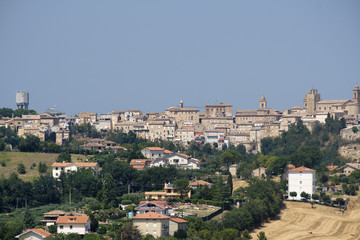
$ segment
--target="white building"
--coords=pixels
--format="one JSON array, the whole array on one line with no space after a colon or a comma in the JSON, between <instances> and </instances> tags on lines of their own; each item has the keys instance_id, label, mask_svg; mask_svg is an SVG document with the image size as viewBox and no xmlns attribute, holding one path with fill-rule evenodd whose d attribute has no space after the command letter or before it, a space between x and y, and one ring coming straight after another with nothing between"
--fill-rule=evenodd
<instances>
[{"instance_id":1,"label":"white building","mask_svg":"<svg viewBox=\"0 0 360 240\"><path fill-rule=\"evenodd\" d=\"M26 230L22 233L14 237L21 240L44 240L48 238L48 237L52 235L52 234L42 229L36 228L38 229L28 229Z\"/></svg>"},{"instance_id":2,"label":"white building","mask_svg":"<svg viewBox=\"0 0 360 240\"><path fill-rule=\"evenodd\" d=\"M290 195L291 192L295 192L298 194L297 195L294 199L299 200L301 200L301 193L304 192L310 195L311 196L315 191L315 179L316 181L315 175L316 171L302 166L297 168L291 169L288 172L288 193L289 199L293 199Z\"/></svg>"},{"instance_id":3,"label":"white building","mask_svg":"<svg viewBox=\"0 0 360 240\"><path fill-rule=\"evenodd\" d=\"M67 234L72 233L76 233L82 235L84 235L90 232L90 218L87 216L59 216L58 220L56 221L57 227L57 233L63 233Z\"/></svg>"},{"instance_id":4,"label":"white building","mask_svg":"<svg viewBox=\"0 0 360 240\"><path fill-rule=\"evenodd\" d=\"M54 178L59 178L61 174L61 172L68 173L72 172L73 171L77 171L81 168L87 169L89 168L93 170L95 175L98 176L99 168L98 164L96 163L91 162L85 163L73 163L64 162L60 163L53 163L52 166L52 174Z\"/></svg>"}]
</instances>

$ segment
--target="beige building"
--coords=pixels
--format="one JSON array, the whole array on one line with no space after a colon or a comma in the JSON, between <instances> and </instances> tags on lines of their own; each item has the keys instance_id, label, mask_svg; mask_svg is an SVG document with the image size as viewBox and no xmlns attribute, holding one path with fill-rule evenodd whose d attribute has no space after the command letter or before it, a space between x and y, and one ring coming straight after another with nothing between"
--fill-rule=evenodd
<instances>
[{"instance_id":1,"label":"beige building","mask_svg":"<svg viewBox=\"0 0 360 240\"><path fill-rule=\"evenodd\" d=\"M146 199L163 200L167 198L180 198L181 194L176 192L174 185L169 183L165 183L164 187L164 191L152 192L145 192L145 197Z\"/></svg>"},{"instance_id":2,"label":"beige building","mask_svg":"<svg viewBox=\"0 0 360 240\"><path fill-rule=\"evenodd\" d=\"M281 113L277 111L267 108L267 102L264 96L262 96L259 103L260 107L259 109L255 110L240 110L236 111L235 120L236 125L247 123L252 123L260 121L265 122L272 122L277 121L281 118Z\"/></svg>"},{"instance_id":3,"label":"beige building","mask_svg":"<svg viewBox=\"0 0 360 240\"><path fill-rule=\"evenodd\" d=\"M81 124L88 123L92 124L96 122L97 120L97 113L95 112L79 112L79 115L77 119L76 118L76 123L80 125Z\"/></svg>"},{"instance_id":4,"label":"beige building","mask_svg":"<svg viewBox=\"0 0 360 240\"><path fill-rule=\"evenodd\" d=\"M194 125L198 124L199 122L199 110L194 108L184 108L182 102L180 102L180 106L178 107L171 107L167 109L166 108L165 114L170 117L174 118L178 128L182 128L183 125L189 122L190 123Z\"/></svg>"},{"instance_id":5,"label":"beige building","mask_svg":"<svg viewBox=\"0 0 360 240\"><path fill-rule=\"evenodd\" d=\"M232 105L224 103L219 103L221 104L209 104L205 105L205 115L209 117L232 117L233 113Z\"/></svg>"}]
</instances>

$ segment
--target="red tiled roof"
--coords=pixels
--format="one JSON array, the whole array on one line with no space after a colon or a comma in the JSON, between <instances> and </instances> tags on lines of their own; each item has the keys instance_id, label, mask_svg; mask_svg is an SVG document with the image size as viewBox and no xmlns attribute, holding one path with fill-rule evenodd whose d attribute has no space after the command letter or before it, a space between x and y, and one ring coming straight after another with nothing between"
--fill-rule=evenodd
<instances>
[{"instance_id":1,"label":"red tiled roof","mask_svg":"<svg viewBox=\"0 0 360 240\"><path fill-rule=\"evenodd\" d=\"M97 163L89 162L85 163L74 163L80 167L96 167L97 165Z\"/></svg>"},{"instance_id":2,"label":"red tiled roof","mask_svg":"<svg viewBox=\"0 0 360 240\"><path fill-rule=\"evenodd\" d=\"M295 168L295 165L291 164L289 164L288 163L287 168L291 169Z\"/></svg>"},{"instance_id":3,"label":"red tiled roof","mask_svg":"<svg viewBox=\"0 0 360 240\"><path fill-rule=\"evenodd\" d=\"M147 147L148 150L155 151L162 151L165 149L158 147Z\"/></svg>"},{"instance_id":4,"label":"red tiled roof","mask_svg":"<svg viewBox=\"0 0 360 240\"><path fill-rule=\"evenodd\" d=\"M169 150L165 149L164 152L164 153L168 154L172 154L173 152Z\"/></svg>"},{"instance_id":5,"label":"red tiled roof","mask_svg":"<svg viewBox=\"0 0 360 240\"><path fill-rule=\"evenodd\" d=\"M74 163L68 162L58 163L56 162L51 165L53 167L66 167L73 164L74 165L76 165L80 167L93 167L97 166L97 163L90 162L86 163Z\"/></svg>"},{"instance_id":6,"label":"red tiled roof","mask_svg":"<svg viewBox=\"0 0 360 240\"><path fill-rule=\"evenodd\" d=\"M307 168L303 166L302 167L294 168L295 169L290 169L289 172L315 172L315 170L308 168Z\"/></svg>"},{"instance_id":7,"label":"red tiled roof","mask_svg":"<svg viewBox=\"0 0 360 240\"><path fill-rule=\"evenodd\" d=\"M202 180L197 180L199 181L196 181L192 183L188 184L191 186L204 185L212 185L212 184Z\"/></svg>"},{"instance_id":8,"label":"red tiled roof","mask_svg":"<svg viewBox=\"0 0 360 240\"><path fill-rule=\"evenodd\" d=\"M62 163L54 162L56 163L54 163L50 166L55 167L65 167L70 165L73 164L68 162Z\"/></svg>"},{"instance_id":9,"label":"red tiled roof","mask_svg":"<svg viewBox=\"0 0 360 240\"><path fill-rule=\"evenodd\" d=\"M68 224L72 223L79 224L86 224L87 221L89 221L89 217L87 216L59 216L56 222L58 224Z\"/></svg>"},{"instance_id":10,"label":"red tiled roof","mask_svg":"<svg viewBox=\"0 0 360 240\"><path fill-rule=\"evenodd\" d=\"M336 165L328 165L330 166L325 166L327 167L329 171L331 171L339 167Z\"/></svg>"},{"instance_id":11,"label":"red tiled roof","mask_svg":"<svg viewBox=\"0 0 360 240\"><path fill-rule=\"evenodd\" d=\"M26 229L26 231L24 232L32 231L37 233L45 237L50 237L48 236L53 235L51 233L46 231L43 229L38 228L35 228L31 229Z\"/></svg>"},{"instance_id":12,"label":"red tiled roof","mask_svg":"<svg viewBox=\"0 0 360 240\"><path fill-rule=\"evenodd\" d=\"M146 167L143 165L133 165L131 166L135 169L143 169Z\"/></svg>"},{"instance_id":13,"label":"red tiled roof","mask_svg":"<svg viewBox=\"0 0 360 240\"><path fill-rule=\"evenodd\" d=\"M137 164L144 164L148 161L150 161L150 159L133 159L130 161L130 165Z\"/></svg>"},{"instance_id":14,"label":"red tiled roof","mask_svg":"<svg viewBox=\"0 0 360 240\"><path fill-rule=\"evenodd\" d=\"M171 217L164 215L152 212L146 212L148 213L141 214L134 217L131 219L168 219Z\"/></svg>"},{"instance_id":15,"label":"red tiled roof","mask_svg":"<svg viewBox=\"0 0 360 240\"><path fill-rule=\"evenodd\" d=\"M179 223L186 223L189 222L185 220L180 218L172 218L169 220Z\"/></svg>"}]
</instances>

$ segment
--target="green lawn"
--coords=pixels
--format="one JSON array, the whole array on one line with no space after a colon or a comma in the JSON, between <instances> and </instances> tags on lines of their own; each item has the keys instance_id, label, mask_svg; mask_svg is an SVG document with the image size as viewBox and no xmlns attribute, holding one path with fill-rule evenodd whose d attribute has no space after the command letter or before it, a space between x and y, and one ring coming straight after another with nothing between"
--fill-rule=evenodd
<instances>
[{"instance_id":1,"label":"green lawn","mask_svg":"<svg viewBox=\"0 0 360 240\"><path fill-rule=\"evenodd\" d=\"M59 154L53 153L37 153L15 152L5 152L1 151L0 154L0 163L4 161L6 162L6 167L0 166L0 175L7 177L13 172L17 173L17 168L18 164L22 162L26 169L26 174L19 174L20 178L26 181L31 181L36 178L40 176L40 174L38 171L38 166L39 162L45 163L48 167L48 172L51 172L51 164L54 163L58 155ZM83 155L76 154L72 154L72 161L74 162L85 161L87 157ZM36 166L32 167L35 162Z\"/></svg>"}]
</instances>

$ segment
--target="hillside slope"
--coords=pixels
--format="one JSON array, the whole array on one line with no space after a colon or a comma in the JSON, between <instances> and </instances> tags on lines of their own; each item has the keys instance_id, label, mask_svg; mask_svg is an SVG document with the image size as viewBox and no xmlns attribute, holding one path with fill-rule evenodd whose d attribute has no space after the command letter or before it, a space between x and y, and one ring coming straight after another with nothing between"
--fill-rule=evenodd
<instances>
[{"instance_id":1,"label":"hillside slope","mask_svg":"<svg viewBox=\"0 0 360 240\"><path fill-rule=\"evenodd\" d=\"M4 161L7 163L5 167L0 166L0 176L3 175L7 177L13 172L17 173L17 167L20 162L22 162L26 169L26 174L20 175L19 173L19 177L24 180L29 181L35 178L40 176L38 169L38 165L40 161L44 163L48 166L48 170L50 173L50 167L52 163L54 163L58 155L59 154L53 153L37 153L15 152L0 152L0 163ZM72 162L82 161L86 160L86 156L76 154L72 154ZM30 169L35 162L36 166Z\"/></svg>"},{"instance_id":2,"label":"hillside slope","mask_svg":"<svg viewBox=\"0 0 360 240\"><path fill-rule=\"evenodd\" d=\"M268 240L286 240L290 239L313 240L313 239L330 240L334 239L338 240L342 239L351 240L360 239L360 197L353 197L349 203L347 211L343 214L337 209L323 206L316 205L313 209L309 203L289 202L285 202L286 207L279 216L280 220L275 220L265 224L260 228L255 230L252 234L253 238L256 239L256 234L261 231L264 231Z\"/></svg>"}]
</instances>

